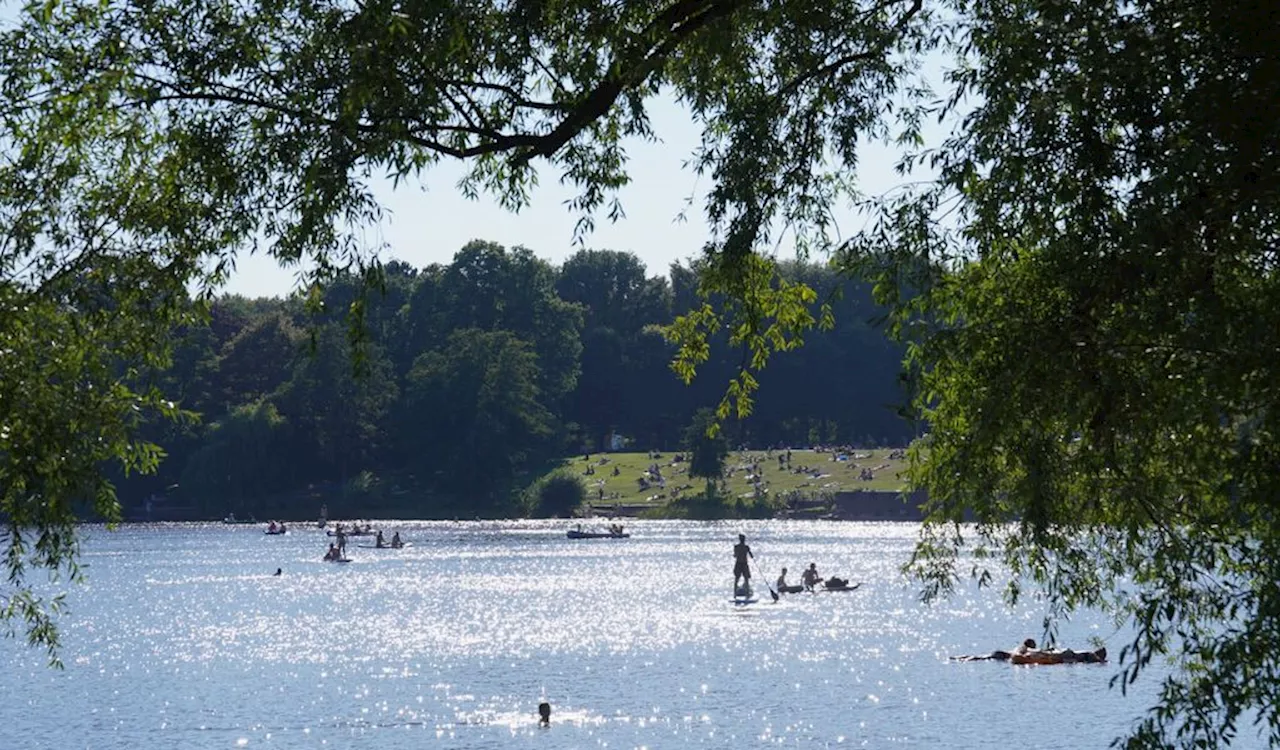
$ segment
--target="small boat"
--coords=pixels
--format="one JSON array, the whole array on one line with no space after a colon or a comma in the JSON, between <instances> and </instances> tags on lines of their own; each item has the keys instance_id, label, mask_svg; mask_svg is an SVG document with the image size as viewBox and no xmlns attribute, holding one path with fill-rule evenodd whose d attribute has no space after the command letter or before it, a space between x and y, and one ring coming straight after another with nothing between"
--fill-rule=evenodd
<instances>
[{"instance_id":1,"label":"small boat","mask_svg":"<svg viewBox=\"0 0 1280 750\"><path fill-rule=\"evenodd\" d=\"M283 535L288 533L288 529L279 529L277 530L268 530L264 531L264 535Z\"/></svg>"},{"instance_id":2,"label":"small boat","mask_svg":"<svg viewBox=\"0 0 1280 750\"><path fill-rule=\"evenodd\" d=\"M412 542L405 542L398 546L394 546L390 544L385 544L380 547L375 544L365 544L357 545L358 547L366 549L375 549L390 550L408 548L413 546Z\"/></svg>"},{"instance_id":3,"label":"small boat","mask_svg":"<svg viewBox=\"0 0 1280 750\"><path fill-rule=\"evenodd\" d=\"M347 537L376 536L377 531L347 531L343 530L342 534ZM332 530L325 533L330 537L334 537L338 536L338 532Z\"/></svg>"},{"instance_id":4,"label":"small boat","mask_svg":"<svg viewBox=\"0 0 1280 750\"><path fill-rule=\"evenodd\" d=\"M795 585L783 586L778 588L778 593L790 593L788 594L802 593L804 589L803 585Z\"/></svg>"},{"instance_id":5,"label":"small boat","mask_svg":"<svg viewBox=\"0 0 1280 750\"><path fill-rule=\"evenodd\" d=\"M842 586L824 586L823 590L831 592L846 591L853 591L858 589L861 585L861 583L856 583L854 584L846 584Z\"/></svg>"},{"instance_id":6,"label":"small boat","mask_svg":"<svg viewBox=\"0 0 1280 750\"><path fill-rule=\"evenodd\" d=\"M629 538L631 534L627 533L598 532L580 531L575 529L571 529L566 532L567 538L572 539L623 538Z\"/></svg>"},{"instance_id":7,"label":"small boat","mask_svg":"<svg viewBox=\"0 0 1280 750\"><path fill-rule=\"evenodd\" d=\"M1010 663L1016 665L1050 665L1074 663L1105 663L1107 659L1107 649L1103 647L1092 651L1077 652L1070 650L1053 651L1035 650L1025 653L1012 653L1009 659Z\"/></svg>"}]
</instances>

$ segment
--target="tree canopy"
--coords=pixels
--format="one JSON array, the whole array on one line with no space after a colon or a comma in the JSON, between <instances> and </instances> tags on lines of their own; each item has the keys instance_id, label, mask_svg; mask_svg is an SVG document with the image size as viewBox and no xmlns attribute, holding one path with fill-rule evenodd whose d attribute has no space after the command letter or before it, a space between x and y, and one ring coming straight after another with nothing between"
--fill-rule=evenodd
<instances>
[{"instance_id":1,"label":"tree canopy","mask_svg":"<svg viewBox=\"0 0 1280 750\"><path fill-rule=\"evenodd\" d=\"M929 492L931 515L914 568L935 594L951 587L970 542L1043 587L1053 615L1095 605L1139 626L1124 661L1128 681L1155 657L1175 651L1185 658L1134 740L1192 745L1229 741L1252 710L1273 743L1280 743L1280 592L1274 585L1280 540L1275 509L1276 253L1280 246L1280 34L1270 3L1008 0L668 0L664 2L193 2L189 0L72 1L28 4L16 25L0 34L0 212L0 346L0 484L10 531L9 572L21 572L25 528L38 528L38 559L55 567L75 550L69 504L88 496L112 506L96 467L110 459L131 468L153 467L157 452L138 440L138 413L171 409L158 391L134 388L126 374L164 365L163 331L205 311L184 294L223 281L238 251L260 247L285 263L313 259L315 276L372 264L371 281L396 288L352 230L379 216L368 182L377 172L408 179L445 157L469 160L463 190L490 192L511 208L523 204L542 164L576 185L580 228L623 211L612 199L627 179L625 137L652 137L644 104L662 91L681 100L705 133L692 165L712 180L705 209L714 232L699 268L699 288L722 302L704 305L673 277L673 293L695 307L670 328L686 378L710 357L707 340L722 335L748 350L720 412L747 411L765 361L821 321L809 286L779 276L769 245L786 231L802 252L830 249L841 268L875 278L881 301L894 306L893 330L910 343L908 371L928 433L915 450L915 481ZM475 321L525 395L572 390L572 340L499 335ZM895 143L918 184L864 201L866 229L838 239L830 212L856 193L859 146L877 138ZM937 94L914 74L925 58L955 59ZM608 352L621 332L610 322L591 341L592 352ZM925 146L923 123L940 119L945 140ZM5 614L39 613L20 595L8 599ZM530 383L532 360L564 364ZM266 411L242 414L241 430L273 420ZM448 296L451 280L442 276L421 294ZM422 348L382 355L411 361ZM361 318L359 294L344 306ZM563 323L572 311L543 310Z\"/></svg>"},{"instance_id":2,"label":"tree canopy","mask_svg":"<svg viewBox=\"0 0 1280 750\"><path fill-rule=\"evenodd\" d=\"M309 517L325 502L333 515L434 518L512 515L521 511L521 488L552 461L608 445L610 435L623 435L639 447L669 450L682 444L685 426L699 407L715 402L740 356L721 338L713 343L708 376L686 387L669 370L674 348L659 332L674 319L669 277L651 274L634 254L603 250L580 250L556 268L525 249L471 241L447 265L416 269L395 260L386 264L385 294L373 292L364 301L359 346L353 350L348 314L327 311L347 309L360 295L361 280L352 275L337 275L310 308L300 294L266 299L219 297L210 304L210 325L175 329L172 368L153 374L158 388L201 414L200 422L148 419L140 432L167 454L153 475L114 476L125 518L146 519L149 498L156 518L173 519ZM731 441L759 446L814 443L904 446L911 434L890 407L905 397L895 381L903 353L868 322L886 312L872 304L870 288L818 266L787 264L782 272L827 292L842 291L833 311L850 324L820 334L761 378L762 408L749 418L724 425ZM637 293L632 307L624 295L588 306L562 298L558 290L578 285L586 267L622 268ZM678 265L668 273L681 278L689 269ZM844 389L867 398L840 398Z\"/></svg>"}]
</instances>

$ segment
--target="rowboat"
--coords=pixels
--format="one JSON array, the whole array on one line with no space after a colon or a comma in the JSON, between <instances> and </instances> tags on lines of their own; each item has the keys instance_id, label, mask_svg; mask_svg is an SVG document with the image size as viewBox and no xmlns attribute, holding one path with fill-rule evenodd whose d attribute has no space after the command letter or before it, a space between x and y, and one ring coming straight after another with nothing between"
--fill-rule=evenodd
<instances>
[{"instance_id":1,"label":"rowboat","mask_svg":"<svg viewBox=\"0 0 1280 750\"><path fill-rule=\"evenodd\" d=\"M629 538L631 534L627 533L616 534L609 532L598 532L580 531L573 529L569 529L566 534L569 539L588 539L609 538L613 539L622 538Z\"/></svg>"}]
</instances>

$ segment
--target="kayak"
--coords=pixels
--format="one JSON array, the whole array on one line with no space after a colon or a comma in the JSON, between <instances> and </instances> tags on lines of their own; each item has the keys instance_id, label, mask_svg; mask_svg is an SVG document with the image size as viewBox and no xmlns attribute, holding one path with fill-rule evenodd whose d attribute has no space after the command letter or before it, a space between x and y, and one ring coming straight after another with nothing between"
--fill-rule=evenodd
<instances>
[{"instance_id":1,"label":"kayak","mask_svg":"<svg viewBox=\"0 0 1280 750\"><path fill-rule=\"evenodd\" d=\"M269 531L271 530L264 531L264 535L282 535L288 533L287 529L282 531Z\"/></svg>"},{"instance_id":2,"label":"kayak","mask_svg":"<svg viewBox=\"0 0 1280 750\"><path fill-rule=\"evenodd\" d=\"M1070 663L1104 663L1107 659L1107 652L1105 646L1094 651L1078 652L1069 650L1059 651L1048 651L1038 650L1020 654L1015 652L1011 654L1009 660L1012 665L1052 665Z\"/></svg>"},{"instance_id":3,"label":"kayak","mask_svg":"<svg viewBox=\"0 0 1280 750\"><path fill-rule=\"evenodd\" d=\"M783 586L778 588L778 593L789 593L793 594L796 593L800 593L804 590L802 585L793 585L789 586Z\"/></svg>"},{"instance_id":4,"label":"kayak","mask_svg":"<svg viewBox=\"0 0 1280 750\"><path fill-rule=\"evenodd\" d=\"M1107 659L1107 649L1102 647L1093 651L1050 650L1046 651L1039 650L1021 654L1007 651L997 650L985 655L973 655L951 656L950 660L960 662L987 661L1005 661L1022 665L1049 665L1073 663L1105 663Z\"/></svg>"},{"instance_id":5,"label":"kayak","mask_svg":"<svg viewBox=\"0 0 1280 750\"><path fill-rule=\"evenodd\" d=\"M832 592L845 591L852 591L856 590L860 587L861 583L849 585L839 587L825 587L821 590Z\"/></svg>"},{"instance_id":6,"label":"kayak","mask_svg":"<svg viewBox=\"0 0 1280 750\"><path fill-rule=\"evenodd\" d=\"M385 544L381 547L379 547L375 544L362 544L357 546L361 548L390 550L407 548L413 546L412 542L406 542L399 546L401 547L396 547L389 544Z\"/></svg>"},{"instance_id":7,"label":"kayak","mask_svg":"<svg viewBox=\"0 0 1280 750\"><path fill-rule=\"evenodd\" d=\"M343 535L347 537L372 536L376 536L377 531L350 531L352 532L343 531ZM335 537L339 535L336 531L326 531L327 535L330 537Z\"/></svg>"},{"instance_id":8,"label":"kayak","mask_svg":"<svg viewBox=\"0 0 1280 750\"><path fill-rule=\"evenodd\" d=\"M605 531L583 531L575 529L570 529L566 531L567 538L572 539L622 538L630 538L630 533L617 533Z\"/></svg>"}]
</instances>

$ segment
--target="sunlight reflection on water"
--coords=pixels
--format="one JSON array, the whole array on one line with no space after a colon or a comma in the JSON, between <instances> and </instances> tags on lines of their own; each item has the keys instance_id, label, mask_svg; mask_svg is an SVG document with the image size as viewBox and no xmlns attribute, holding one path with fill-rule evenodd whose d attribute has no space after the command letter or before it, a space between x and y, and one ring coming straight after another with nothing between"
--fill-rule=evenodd
<instances>
[{"instance_id":1,"label":"sunlight reflection on water","mask_svg":"<svg viewBox=\"0 0 1280 750\"><path fill-rule=\"evenodd\" d=\"M39 656L10 641L0 647L0 665L22 697L0 702L0 722L21 747L417 747L430 743L458 747L902 746L972 748L1032 744L1039 747L1104 746L1142 712L1153 690L1125 697L1106 688L1115 667L1076 666L1036 670L991 663L949 664L949 654L985 652L1039 634L1042 611L1031 601L1011 613L992 592L963 587L952 600L925 608L899 573L917 529L907 524L634 522L629 540L567 540L565 522L386 523L414 545L399 551L348 545L348 566L319 561L330 539L320 530L295 527L287 536L267 537L259 527L210 525L128 526L114 533L91 528L84 548L91 584L71 590L71 614L63 620L66 672L48 671ZM786 595L774 605L762 580L754 581L760 603L738 608L731 603L732 541L744 530L770 583L784 564L794 582L809 563L864 584L855 592ZM1080 617L1061 630L1069 646L1115 635L1101 618ZM551 728L539 727L535 707L544 698L555 706Z\"/></svg>"}]
</instances>

